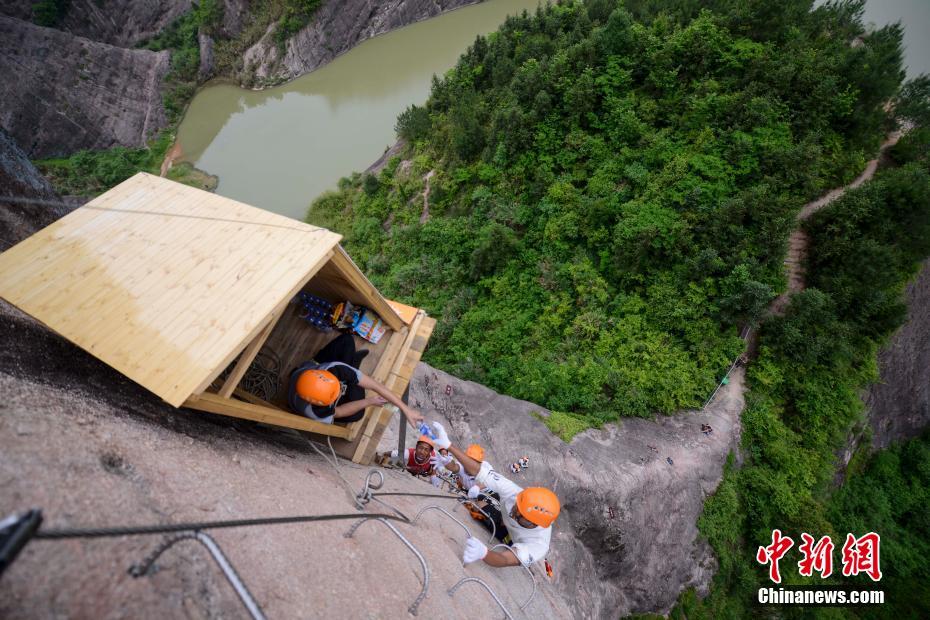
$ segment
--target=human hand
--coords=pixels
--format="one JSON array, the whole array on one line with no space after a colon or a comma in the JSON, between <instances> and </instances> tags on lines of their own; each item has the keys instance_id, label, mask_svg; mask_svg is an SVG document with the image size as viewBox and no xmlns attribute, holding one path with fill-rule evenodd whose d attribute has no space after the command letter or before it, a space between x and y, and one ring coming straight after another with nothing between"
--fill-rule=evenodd
<instances>
[{"instance_id":1,"label":"human hand","mask_svg":"<svg viewBox=\"0 0 930 620\"><path fill-rule=\"evenodd\" d=\"M466 541L463 553L463 564L469 564L484 559L488 552L488 548L482 543L474 537L469 537Z\"/></svg>"},{"instance_id":2,"label":"human hand","mask_svg":"<svg viewBox=\"0 0 930 620\"><path fill-rule=\"evenodd\" d=\"M439 488L441 485L441 479L437 476L434 475L430 477L430 481L434 487Z\"/></svg>"},{"instance_id":3,"label":"human hand","mask_svg":"<svg viewBox=\"0 0 930 620\"><path fill-rule=\"evenodd\" d=\"M432 426L436 437L435 442L437 448L442 449L447 449L451 444L446 431L440 422L433 422Z\"/></svg>"},{"instance_id":4,"label":"human hand","mask_svg":"<svg viewBox=\"0 0 930 620\"><path fill-rule=\"evenodd\" d=\"M422 413L415 409L407 407L404 411L409 423L414 429L418 431L419 425L425 421L424 417Z\"/></svg>"},{"instance_id":5,"label":"human hand","mask_svg":"<svg viewBox=\"0 0 930 620\"><path fill-rule=\"evenodd\" d=\"M386 405L388 401L380 395L376 395L369 398L368 397L368 401L371 406L381 406Z\"/></svg>"},{"instance_id":6,"label":"human hand","mask_svg":"<svg viewBox=\"0 0 930 620\"><path fill-rule=\"evenodd\" d=\"M473 485L468 489L467 496L470 499L477 499L480 493L480 487L477 485Z\"/></svg>"}]
</instances>

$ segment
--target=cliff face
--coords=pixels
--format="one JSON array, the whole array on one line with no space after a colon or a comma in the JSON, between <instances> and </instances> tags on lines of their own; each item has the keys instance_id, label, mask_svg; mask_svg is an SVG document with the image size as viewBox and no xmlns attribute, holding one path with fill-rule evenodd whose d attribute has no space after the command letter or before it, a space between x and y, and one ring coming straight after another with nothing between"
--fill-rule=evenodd
<instances>
[{"instance_id":1,"label":"cliff face","mask_svg":"<svg viewBox=\"0 0 930 620\"><path fill-rule=\"evenodd\" d=\"M379 34L432 17L459 7L476 3L481 0L387 0L380 2L369 0L327 0L317 12L311 23L290 40L282 57L270 33L244 54L245 68L250 68L258 78L292 79L319 67L363 41Z\"/></svg>"},{"instance_id":2,"label":"cliff face","mask_svg":"<svg viewBox=\"0 0 930 620\"><path fill-rule=\"evenodd\" d=\"M869 420L873 435L873 447L878 450L889 445L918 435L930 425L930 260L926 260L915 280L908 285L906 292L908 311L907 322L893 337L879 355L880 382L872 386L865 397L865 402L869 412Z\"/></svg>"},{"instance_id":3,"label":"cliff face","mask_svg":"<svg viewBox=\"0 0 930 620\"><path fill-rule=\"evenodd\" d=\"M84 148L101 149L117 145L142 146L151 135L167 123L162 102L161 84L169 68L169 53L124 49L0 15L0 80L6 87L0 110L0 124L32 159L65 155Z\"/></svg>"},{"instance_id":4,"label":"cliff face","mask_svg":"<svg viewBox=\"0 0 930 620\"><path fill-rule=\"evenodd\" d=\"M55 206L4 201L2 197L11 196L49 200L59 200L48 182L37 170L22 151L6 133L0 129L0 253L37 229L46 226L66 213L68 209Z\"/></svg>"},{"instance_id":5,"label":"cliff face","mask_svg":"<svg viewBox=\"0 0 930 620\"><path fill-rule=\"evenodd\" d=\"M138 147L167 123L162 102L163 82L170 65L170 53L127 48L153 36L192 7L191 0L152 2L148 0L74 0L58 28L42 28L32 23L31 0L13 0L0 6L0 79L7 88L0 102L0 126L15 139L31 159L61 156L83 149L100 149L116 146ZM315 69L370 37L478 1L474 0L328 0L320 9L311 24L289 41L282 63L271 32L245 53L245 66L254 68L258 76L291 78ZM239 35L248 20L249 0L223 0L222 35L232 37ZM202 66L202 77L211 75L211 60L208 56ZM210 38L202 37L210 49Z\"/></svg>"},{"instance_id":6,"label":"cliff face","mask_svg":"<svg viewBox=\"0 0 930 620\"><path fill-rule=\"evenodd\" d=\"M717 564L709 547L699 536L696 525L705 498L719 485L727 455L738 446L740 413L742 409L742 368L735 369L729 382L705 410L648 420L631 419L579 434L568 445L553 435L534 414L545 416L549 413L535 404L503 396L477 384L460 380L425 364L418 365L409 389L409 401L429 418L445 420L452 439L460 444L480 443L486 450L486 459L521 486L551 486L559 496L564 506L554 530L549 558L556 574L548 583L572 608L574 618L617 618L632 613L668 613L683 589L694 587L705 594ZM383 452L396 447L396 421L378 446ZM518 474L510 474L509 464L528 455L531 467ZM701 432L701 424L710 424L713 430L708 436ZM414 439L407 433L408 446Z\"/></svg>"},{"instance_id":7,"label":"cliff face","mask_svg":"<svg viewBox=\"0 0 930 620\"><path fill-rule=\"evenodd\" d=\"M67 12L56 28L78 36L123 47L131 47L155 35L177 18L191 8L192 0L163 0L156 2L149 0L71 0ZM31 21L33 0L12 0L0 9L0 14Z\"/></svg>"}]
</instances>

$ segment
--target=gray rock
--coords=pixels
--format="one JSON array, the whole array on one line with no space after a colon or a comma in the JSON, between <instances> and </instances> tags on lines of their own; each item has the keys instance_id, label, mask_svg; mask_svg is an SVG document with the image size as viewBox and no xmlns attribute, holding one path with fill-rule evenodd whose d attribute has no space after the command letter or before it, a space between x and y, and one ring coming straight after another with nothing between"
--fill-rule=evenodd
<instances>
[{"instance_id":1,"label":"gray rock","mask_svg":"<svg viewBox=\"0 0 930 620\"><path fill-rule=\"evenodd\" d=\"M224 35L228 37L234 37L241 33L249 10L249 0L224 0L224 9L222 26L221 27Z\"/></svg>"},{"instance_id":2,"label":"gray rock","mask_svg":"<svg viewBox=\"0 0 930 620\"><path fill-rule=\"evenodd\" d=\"M891 339L879 354L880 382L871 386L865 397L873 437L872 442L875 449L884 448L891 444L917 436L930 424L930 260L926 260L916 278L907 287L906 294L908 309L907 322Z\"/></svg>"},{"instance_id":3,"label":"gray rock","mask_svg":"<svg viewBox=\"0 0 930 620\"><path fill-rule=\"evenodd\" d=\"M202 82L212 77L214 66L214 52L213 54L214 42L210 36L199 32L198 38L199 46L200 62L198 72L198 77Z\"/></svg>"},{"instance_id":4,"label":"gray rock","mask_svg":"<svg viewBox=\"0 0 930 620\"><path fill-rule=\"evenodd\" d=\"M169 53L122 49L16 19L0 16L0 81L7 87L0 103L0 126L11 135L31 159L66 155L82 148L101 149L119 145L134 147L143 146L151 135L166 125L161 86L169 67Z\"/></svg>"},{"instance_id":5,"label":"gray rock","mask_svg":"<svg viewBox=\"0 0 930 620\"><path fill-rule=\"evenodd\" d=\"M476 3L481 0L389 0L378 2L371 0L327 0L317 13L311 23L288 41L284 55L281 57L270 32L244 54L245 67L251 67L258 78L291 79L320 67L365 40L403 26L411 24L459 7Z\"/></svg>"},{"instance_id":6,"label":"gray rock","mask_svg":"<svg viewBox=\"0 0 930 620\"><path fill-rule=\"evenodd\" d=\"M6 249L67 213L71 209L43 202L60 200L50 185L8 135L0 129L0 253ZM41 202L34 203L20 202L32 198ZM15 197L16 201L3 200L7 197Z\"/></svg>"},{"instance_id":7,"label":"gray rock","mask_svg":"<svg viewBox=\"0 0 930 620\"><path fill-rule=\"evenodd\" d=\"M93 40L119 46L130 47L157 34L165 27L192 7L192 0L71 0L70 5L63 19L56 27L61 30ZM0 14L31 21L33 0L11 0L0 5Z\"/></svg>"},{"instance_id":8,"label":"gray rock","mask_svg":"<svg viewBox=\"0 0 930 620\"><path fill-rule=\"evenodd\" d=\"M553 435L538 418L550 413L534 404L503 396L477 384L460 380L425 364L418 365L410 386L409 401L429 418L444 420L454 441L466 445L475 441L484 447L489 461L521 486L550 486L563 501L563 511L555 528L549 557L555 570L554 586L572 607L575 617L617 618L632 613L668 613L682 590L692 587L705 594L716 565L711 549L699 536L696 525L705 498L718 487L727 455L738 448L740 413L743 407L743 369L735 368L728 383L705 410L652 419L628 419L577 435L568 445ZM509 465L525 455L530 459L530 469L511 475ZM378 448L385 451L396 447L396 431L392 425ZM713 431L705 436L700 425L709 424Z\"/></svg>"}]
</instances>

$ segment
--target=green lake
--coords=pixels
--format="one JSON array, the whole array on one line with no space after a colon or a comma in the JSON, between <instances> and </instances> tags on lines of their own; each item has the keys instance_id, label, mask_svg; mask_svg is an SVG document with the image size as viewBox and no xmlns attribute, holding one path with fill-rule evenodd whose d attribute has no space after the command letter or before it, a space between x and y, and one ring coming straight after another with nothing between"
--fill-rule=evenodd
<instances>
[{"instance_id":1,"label":"green lake","mask_svg":"<svg viewBox=\"0 0 930 620\"><path fill-rule=\"evenodd\" d=\"M339 178L367 168L395 141L394 126L397 115L412 103L422 104L428 96L432 76L448 70L477 35L494 31L507 15L535 9L538 0L487 0L368 40L321 68L287 84L263 91L249 91L230 84L209 85L197 93L179 129L178 137L184 159L219 178L218 194L302 220L311 201L326 190L334 189ZM930 0L868 0L864 21L880 26L900 19L905 27L905 51L909 77L930 72Z\"/></svg>"}]
</instances>

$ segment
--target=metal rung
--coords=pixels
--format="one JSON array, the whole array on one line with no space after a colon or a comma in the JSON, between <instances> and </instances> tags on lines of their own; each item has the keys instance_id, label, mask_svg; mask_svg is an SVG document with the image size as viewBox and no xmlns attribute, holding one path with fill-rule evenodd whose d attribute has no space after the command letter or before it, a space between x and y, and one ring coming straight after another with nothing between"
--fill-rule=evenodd
<instances>
[{"instance_id":1,"label":"metal rung","mask_svg":"<svg viewBox=\"0 0 930 620\"><path fill-rule=\"evenodd\" d=\"M476 582L485 588L499 606L504 613L507 620L514 620L513 617L506 608L500 599L489 585L479 578L473 577L465 577L451 587L448 591L450 597L454 595L458 588L460 588L464 583L471 582Z\"/></svg>"},{"instance_id":2,"label":"metal rung","mask_svg":"<svg viewBox=\"0 0 930 620\"><path fill-rule=\"evenodd\" d=\"M496 523L485 510L478 506L475 502L476 500L465 499L459 501L468 509L470 507L481 513L491 525L491 534L488 541L488 545L492 543L496 537Z\"/></svg>"},{"instance_id":3,"label":"metal rung","mask_svg":"<svg viewBox=\"0 0 930 620\"><path fill-rule=\"evenodd\" d=\"M344 535L345 538L351 538L362 524L368 521L377 521L382 523L394 533L417 558L420 563L423 570L423 585L421 591L413 603L408 609L409 613L415 616L419 605L426 596L428 590L430 573L427 563L422 555L393 525L383 518L362 518L358 522L354 523Z\"/></svg>"},{"instance_id":4,"label":"metal rung","mask_svg":"<svg viewBox=\"0 0 930 620\"><path fill-rule=\"evenodd\" d=\"M266 620L263 612L216 542L204 532L198 531L194 532L185 532L167 539L149 556L139 565L132 566L129 572L134 577L141 577L148 574L159 557L166 551L177 543L183 540L194 540L201 543L209 552L223 572L225 576L254 620Z\"/></svg>"},{"instance_id":5,"label":"metal rung","mask_svg":"<svg viewBox=\"0 0 930 620\"><path fill-rule=\"evenodd\" d=\"M530 597L525 602L519 606L522 612L531 603L537 591L537 581L529 566L523 565L521 561L520 566L524 568L529 575L531 579L533 587ZM510 546L503 544L498 544L491 547L491 550L502 548L506 549L511 552L519 562L516 552Z\"/></svg>"},{"instance_id":6,"label":"metal rung","mask_svg":"<svg viewBox=\"0 0 930 620\"><path fill-rule=\"evenodd\" d=\"M466 539L472 537L471 531L459 520L453 515L441 507L434 505L429 505L420 510L411 522L411 525L415 525L423 514L428 511L433 510L439 511L457 523L464 531L466 535Z\"/></svg>"}]
</instances>

